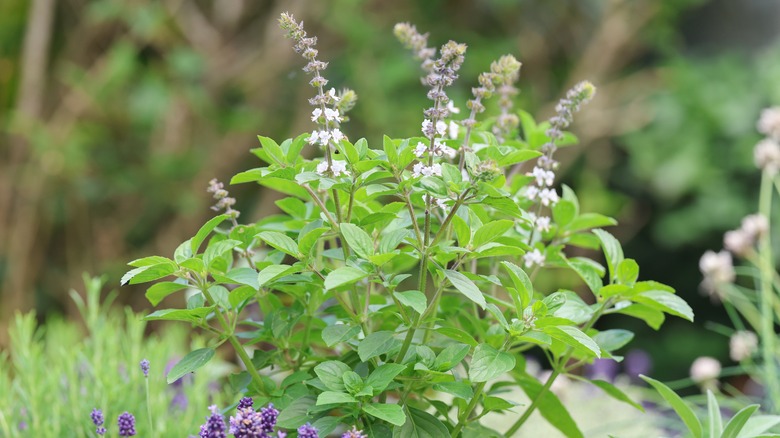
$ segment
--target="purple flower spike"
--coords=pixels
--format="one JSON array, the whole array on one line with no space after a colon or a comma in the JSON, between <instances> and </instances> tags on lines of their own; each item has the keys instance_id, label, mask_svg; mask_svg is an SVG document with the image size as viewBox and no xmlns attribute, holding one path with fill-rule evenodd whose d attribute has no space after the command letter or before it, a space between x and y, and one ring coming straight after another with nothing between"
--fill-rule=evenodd
<instances>
[{"instance_id":1,"label":"purple flower spike","mask_svg":"<svg viewBox=\"0 0 780 438\"><path fill-rule=\"evenodd\" d=\"M311 424L307 423L298 429L298 438L319 438L318 432L316 428L314 428Z\"/></svg>"},{"instance_id":2,"label":"purple flower spike","mask_svg":"<svg viewBox=\"0 0 780 438\"><path fill-rule=\"evenodd\" d=\"M150 368L150 363L147 359L143 359L140 363L140 367L144 375L144 377L148 377Z\"/></svg>"},{"instance_id":3,"label":"purple flower spike","mask_svg":"<svg viewBox=\"0 0 780 438\"><path fill-rule=\"evenodd\" d=\"M91 419L93 423L96 427L96 433L99 435L103 435L107 432L104 426L103 428L104 420L104 415L100 409L94 408L91 414Z\"/></svg>"},{"instance_id":4,"label":"purple flower spike","mask_svg":"<svg viewBox=\"0 0 780 438\"><path fill-rule=\"evenodd\" d=\"M208 407L212 414L207 418L207 422L200 427L200 438L226 438L227 436L225 432L226 428L224 420L222 416L215 405Z\"/></svg>"},{"instance_id":5,"label":"purple flower spike","mask_svg":"<svg viewBox=\"0 0 780 438\"><path fill-rule=\"evenodd\" d=\"M246 408L242 409L238 409L236 415L230 417L230 424L229 433L233 434L237 438L266 438L268 434L264 431L263 424L262 415L251 408Z\"/></svg>"},{"instance_id":6,"label":"purple flower spike","mask_svg":"<svg viewBox=\"0 0 780 438\"><path fill-rule=\"evenodd\" d=\"M272 403L269 403L268 406L261 409L260 413L262 421L262 426L263 431L269 434L272 433L276 425L279 411L275 409Z\"/></svg>"},{"instance_id":7,"label":"purple flower spike","mask_svg":"<svg viewBox=\"0 0 780 438\"><path fill-rule=\"evenodd\" d=\"M343 434L342 434L341 438L368 438L367 435L364 435L362 430L358 430L354 425L352 429L347 431Z\"/></svg>"},{"instance_id":8,"label":"purple flower spike","mask_svg":"<svg viewBox=\"0 0 780 438\"><path fill-rule=\"evenodd\" d=\"M250 397L243 397L239 402L237 406L237 409L253 408L253 399Z\"/></svg>"},{"instance_id":9,"label":"purple flower spike","mask_svg":"<svg viewBox=\"0 0 780 438\"><path fill-rule=\"evenodd\" d=\"M135 424L135 417L128 412L125 412L119 416L118 419L119 436L132 436L136 435Z\"/></svg>"}]
</instances>

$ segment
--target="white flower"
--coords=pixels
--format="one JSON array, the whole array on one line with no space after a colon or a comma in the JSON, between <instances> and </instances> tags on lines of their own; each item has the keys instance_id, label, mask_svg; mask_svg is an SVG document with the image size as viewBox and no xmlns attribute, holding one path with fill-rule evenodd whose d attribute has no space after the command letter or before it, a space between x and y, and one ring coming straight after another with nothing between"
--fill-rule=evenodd
<instances>
[{"instance_id":1,"label":"white flower","mask_svg":"<svg viewBox=\"0 0 780 438\"><path fill-rule=\"evenodd\" d=\"M769 228L769 224L767 218L761 214L753 214L749 215L742 219L741 224L741 229L747 233L755 238L759 237L767 233Z\"/></svg>"},{"instance_id":2,"label":"white flower","mask_svg":"<svg viewBox=\"0 0 780 438\"><path fill-rule=\"evenodd\" d=\"M545 206L555 205L559 200L556 190L551 188L547 188L540 191L539 196L541 203Z\"/></svg>"},{"instance_id":3,"label":"white flower","mask_svg":"<svg viewBox=\"0 0 780 438\"><path fill-rule=\"evenodd\" d=\"M448 128L446 123L440 120L436 122L436 133L440 136L444 136L447 131Z\"/></svg>"},{"instance_id":4,"label":"white flower","mask_svg":"<svg viewBox=\"0 0 780 438\"><path fill-rule=\"evenodd\" d=\"M331 170L336 177L337 177L343 174L346 176L349 176L349 172L346 169L346 162L344 161L340 161L334 160L333 162L332 160Z\"/></svg>"},{"instance_id":5,"label":"white flower","mask_svg":"<svg viewBox=\"0 0 780 438\"><path fill-rule=\"evenodd\" d=\"M543 265L544 261L545 261L545 257L539 250L535 248L532 252L527 252L529 253L524 254L523 258L525 263L525 268L529 268L535 265Z\"/></svg>"},{"instance_id":6,"label":"white flower","mask_svg":"<svg viewBox=\"0 0 780 438\"><path fill-rule=\"evenodd\" d=\"M316 168L316 172L321 175L324 175L325 173L328 169L328 165L327 161L323 161L319 163Z\"/></svg>"},{"instance_id":7,"label":"white flower","mask_svg":"<svg viewBox=\"0 0 780 438\"><path fill-rule=\"evenodd\" d=\"M308 143L313 145L319 142L319 131L314 130L312 133L307 139L307 141Z\"/></svg>"},{"instance_id":8,"label":"white flower","mask_svg":"<svg viewBox=\"0 0 780 438\"><path fill-rule=\"evenodd\" d=\"M458 137L459 130L459 126L456 122L452 121L450 121L448 127L448 134L450 139L457 139Z\"/></svg>"},{"instance_id":9,"label":"white flower","mask_svg":"<svg viewBox=\"0 0 780 438\"><path fill-rule=\"evenodd\" d=\"M541 187L548 186L552 186L554 182L555 175L553 171L546 170L537 166L527 175L535 177L537 185Z\"/></svg>"},{"instance_id":10,"label":"white flower","mask_svg":"<svg viewBox=\"0 0 780 438\"><path fill-rule=\"evenodd\" d=\"M335 88L331 88L328 92L328 94L330 97L334 102L338 102L338 97L336 96L336 92Z\"/></svg>"},{"instance_id":11,"label":"white flower","mask_svg":"<svg viewBox=\"0 0 780 438\"><path fill-rule=\"evenodd\" d=\"M339 142L345 139L345 137L343 133L337 128L331 131L331 137L335 142Z\"/></svg>"},{"instance_id":12,"label":"white flower","mask_svg":"<svg viewBox=\"0 0 780 438\"><path fill-rule=\"evenodd\" d=\"M718 301L722 299L724 294L722 287L733 282L736 276L732 261L731 253L725 251L721 251L717 253L710 251L706 251L702 256L699 263L699 267L704 277L702 284L704 290L710 295L711 299Z\"/></svg>"},{"instance_id":13,"label":"white flower","mask_svg":"<svg viewBox=\"0 0 780 438\"><path fill-rule=\"evenodd\" d=\"M434 139L434 155L439 156L445 155L451 159L455 157L457 153L456 150L442 143L439 139Z\"/></svg>"},{"instance_id":14,"label":"white flower","mask_svg":"<svg viewBox=\"0 0 780 438\"><path fill-rule=\"evenodd\" d=\"M420 162L417 162L413 167L413 177L428 176L442 176L442 169L440 164L436 163L431 166L426 166Z\"/></svg>"},{"instance_id":15,"label":"white flower","mask_svg":"<svg viewBox=\"0 0 780 438\"><path fill-rule=\"evenodd\" d=\"M425 167L420 161L413 166L413 177L418 177L422 176L422 172L424 167Z\"/></svg>"},{"instance_id":16,"label":"white flower","mask_svg":"<svg viewBox=\"0 0 780 438\"><path fill-rule=\"evenodd\" d=\"M314 122L316 122L322 114L322 110L320 108L316 108L312 111L312 115L311 120Z\"/></svg>"},{"instance_id":17,"label":"white flower","mask_svg":"<svg viewBox=\"0 0 780 438\"><path fill-rule=\"evenodd\" d=\"M546 232L550 230L551 221L550 217L546 217L542 216L535 219L535 225L537 230L541 232Z\"/></svg>"},{"instance_id":18,"label":"white flower","mask_svg":"<svg viewBox=\"0 0 780 438\"><path fill-rule=\"evenodd\" d=\"M742 229L727 231L723 237L724 247L728 250L737 255L745 255L752 248L754 241L753 237Z\"/></svg>"},{"instance_id":19,"label":"white flower","mask_svg":"<svg viewBox=\"0 0 780 438\"><path fill-rule=\"evenodd\" d=\"M452 100L450 100L447 104L446 108L447 108L450 113L454 114L458 114L460 113L460 109L459 108L454 106L454 104Z\"/></svg>"},{"instance_id":20,"label":"white flower","mask_svg":"<svg viewBox=\"0 0 780 438\"><path fill-rule=\"evenodd\" d=\"M714 380L718 378L721 372L721 365L719 361L711 357L703 356L696 359L693 363L690 369L690 375L692 380L697 383L702 383Z\"/></svg>"},{"instance_id":21,"label":"white flower","mask_svg":"<svg viewBox=\"0 0 780 438\"><path fill-rule=\"evenodd\" d=\"M780 107L771 107L763 110L757 123L757 128L760 133L776 138L780 138Z\"/></svg>"},{"instance_id":22,"label":"white flower","mask_svg":"<svg viewBox=\"0 0 780 438\"><path fill-rule=\"evenodd\" d=\"M780 145L775 140L767 138L762 140L757 143L754 149L754 164L760 169L765 170L773 174L778 172L780 169Z\"/></svg>"},{"instance_id":23,"label":"white flower","mask_svg":"<svg viewBox=\"0 0 780 438\"><path fill-rule=\"evenodd\" d=\"M534 200L539 194L539 188L535 186L529 186L526 191L526 192L525 196L530 200Z\"/></svg>"},{"instance_id":24,"label":"white flower","mask_svg":"<svg viewBox=\"0 0 780 438\"><path fill-rule=\"evenodd\" d=\"M427 194L423 195L423 199L426 203L427 204L429 202L444 211L446 211L447 207L446 202L444 199L433 197Z\"/></svg>"},{"instance_id":25,"label":"white flower","mask_svg":"<svg viewBox=\"0 0 780 438\"><path fill-rule=\"evenodd\" d=\"M730 358L736 362L740 362L751 357L758 347L758 338L756 334L750 331L736 331L731 337L729 342L730 352Z\"/></svg>"},{"instance_id":26,"label":"white flower","mask_svg":"<svg viewBox=\"0 0 780 438\"><path fill-rule=\"evenodd\" d=\"M331 134L329 131L325 130L321 130L320 132L319 130L319 141L320 145L325 146L327 146L331 138Z\"/></svg>"},{"instance_id":27,"label":"white flower","mask_svg":"<svg viewBox=\"0 0 780 438\"><path fill-rule=\"evenodd\" d=\"M424 119L422 123L422 132L424 136L429 137L429 134L432 133L432 122L428 119Z\"/></svg>"},{"instance_id":28,"label":"white flower","mask_svg":"<svg viewBox=\"0 0 780 438\"><path fill-rule=\"evenodd\" d=\"M442 168L440 164L436 163L430 167L430 171L431 175L440 176L442 176Z\"/></svg>"},{"instance_id":29,"label":"white flower","mask_svg":"<svg viewBox=\"0 0 780 438\"><path fill-rule=\"evenodd\" d=\"M427 146L423 143L422 142L418 142L417 146L415 147L414 152L415 156L419 158L422 157L427 150Z\"/></svg>"},{"instance_id":30,"label":"white flower","mask_svg":"<svg viewBox=\"0 0 780 438\"><path fill-rule=\"evenodd\" d=\"M329 108L326 108L324 112L326 120L340 122L341 120L338 110Z\"/></svg>"}]
</instances>

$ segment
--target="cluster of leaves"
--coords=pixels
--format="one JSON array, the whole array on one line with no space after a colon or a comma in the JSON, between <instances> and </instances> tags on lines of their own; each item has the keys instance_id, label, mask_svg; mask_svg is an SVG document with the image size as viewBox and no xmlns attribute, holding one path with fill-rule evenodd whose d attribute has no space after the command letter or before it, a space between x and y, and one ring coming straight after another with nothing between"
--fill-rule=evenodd
<instances>
[{"instance_id":1,"label":"cluster of leaves","mask_svg":"<svg viewBox=\"0 0 780 438\"><path fill-rule=\"evenodd\" d=\"M542 155L540 150L551 141L548 122L536 123L530 115L520 110L518 127L500 143L492 133L492 118L475 125L470 137L438 141L459 151L453 163L442 159L440 175L411 172L418 143L434 145L434 138L384 138L382 148L372 148L364 138L353 143L345 139L326 146L327 161L344 160L346 172L322 172L317 162L302 157L309 133L281 142L259 136L261 147L253 151L266 165L235 175L232 184L254 182L288 196L275 203L282 212L245 225L234 223L228 213L214 218L175 251L173 258L154 256L133 261L122 282L136 284L173 276L176 280L156 283L146 293L153 306L175 292L194 288L185 308L156 310L145 319L183 321L214 334L213 343L186 356L176 367L177 372L194 371L214 356L216 346L229 341L247 369L230 377L233 386L280 408L279 426L292 429L311 421L324 436L343 425L357 424L371 436L512 436L536 409L568 437L583 435L550 388L555 379L596 358L621 359L616 352L632 339L632 333L623 329L598 330L593 326L602 316L616 313L639 318L657 330L669 314L692 320L691 308L669 287L652 281L640 281L637 262L624 257L619 241L599 227L613 225L615 220L598 214L580 212L577 196L564 186L561 199L545 207L525 195L534 177L513 170ZM572 290L536 290L533 280L541 270L568 270L581 277L588 292L586 300ZM552 368L552 376L543 383L527 372L523 353L534 348L541 350ZM478 423L489 412L523 412L511 427L500 433ZM508 387L521 387L531 401L526 407L503 395ZM607 267L590 258L571 255L584 249L603 249ZM634 403L608 382L596 380L594 384L621 401ZM553 219L549 227L538 229L533 218L545 212ZM575 142L570 133L557 142L557 147Z\"/></svg>"}]
</instances>

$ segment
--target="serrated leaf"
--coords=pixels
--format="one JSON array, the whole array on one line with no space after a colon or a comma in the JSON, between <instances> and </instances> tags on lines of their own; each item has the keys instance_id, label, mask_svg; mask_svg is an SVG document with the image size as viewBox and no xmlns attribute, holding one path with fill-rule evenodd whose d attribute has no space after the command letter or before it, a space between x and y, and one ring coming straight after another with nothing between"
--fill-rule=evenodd
<instances>
[{"instance_id":1,"label":"serrated leaf","mask_svg":"<svg viewBox=\"0 0 780 438\"><path fill-rule=\"evenodd\" d=\"M507 271L514 287L515 288L507 288L514 302L517 315L522 315L523 311L528 305L533 297L533 286L528 276L522 268L510 262L504 261L500 263Z\"/></svg>"},{"instance_id":2,"label":"serrated leaf","mask_svg":"<svg viewBox=\"0 0 780 438\"><path fill-rule=\"evenodd\" d=\"M462 330L456 328L450 327L441 327L436 329L436 332L449 338L469 345L473 347L477 347L478 343L474 337L468 333Z\"/></svg>"},{"instance_id":3,"label":"serrated leaf","mask_svg":"<svg viewBox=\"0 0 780 438\"><path fill-rule=\"evenodd\" d=\"M369 274L359 269L349 266L345 266L332 271L326 276L324 283L325 289L329 290L354 283L368 276Z\"/></svg>"},{"instance_id":4,"label":"serrated leaf","mask_svg":"<svg viewBox=\"0 0 780 438\"><path fill-rule=\"evenodd\" d=\"M463 399L468 401L472 398L474 394L473 389L470 385L461 381L456 382L441 382L434 385L433 389L437 391L444 392Z\"/></svg>"},{"instance_id":5,"label":"serrated leaf","mask_svg":"<svg viewBox=\"0 0 780 438\"><path fill-rule=\"evenodd\" d=\"M691 308L683 299L676 295L665 291L646 291L630 297L630 300L647 306L685 319L692 322L695 317Z\"/></svg>"},{"instance_id":6,"label":"serrated leaf","mask_svg":"<svg viewBox=\"0 0 780 438\"><path fill-rule=\"evenodd\" d=\"M395 377L406 369L405 365L390 363L386 363L375 369L366 379L365 383L373 388L375 394L378 394L385 390Z\"/></svg>"},{"instance_id":7,"label":"serrated leaf","mask_svg":"<svg viewBox=\"0 0 780 438\"><path fill-rule=\"evenodd\" d=\"M189 353L174 366L167 375L167 382L169 385L185 375L194 371L201 367L210 361L215 354L215 350L211 348L200 348Z\"/></svg>"},{"instance_id":8,"label":"serrated leaf","mask_svg":"<svg viewBox=\"0 0 780 438\"><path fill-rule=\"evenodd\" d=\"M283 264L278 265L271 265L264 268L258 273L257 278L258 288L262 287L271 282L283 276L294 272L295 271L291 266Z\"/></svg>"},{"instance_id":9,"label":"serrated leaf","mask_svg":"<svg viewBox=\"0 0 780 438\"><path fill-rule=\"evenodd\" d=\"M423 314L427 307L427 301L426 297L422 292L413 290L412 291L394 292L394 295L399 302L404 305L410 307L414 310L419 314Z\"/></svg>"},{"instance_id":10,"label":"serrated leaf","mask_svg":"<svg viewBox=\"0 0 780 438\"><path fill-rule=\"evenodd\" d=\"M580 352L588 356L597 357L601 357L601 350L597 343L583 332L577 328L573 326L557 325L559 326L552 326L544 327L543 331L558 340L564 343L575 350Z\"/></svg>"},{"instance_id":11,"label":"serrated leaf","mask_svg":"<svg viewBox=\"0 0 780 438\"><path fill-rule=\"evenodd\" d=\"M209 234L221 223L228 218L228 215L222 214L211 219L204 224L198 231L194 237L190 240L191 244L191 250L192 254L197 254L200 246Z\"/></svg>"},{"instance_id":12,"label":"serrated leaf","mask_svg":"<svg viewBox=\"0 0 780 438\"><path fill-rule=\"evenodd\" d=\"M477 248L494 240L509 230L514 224L514 222L509 220L496 220L489 222L478 229L477 229L472 240L472 247Z\"/></svg>"},{"instance_id":13,"label":"serrated leaf","mask_svg":"<svg viewBox=\"0 0 780 438\"><path fill-rule=\"evenodd\" d=\"M701 424L694 412L674 391L661 382L641 374L639 377L654 387L659 394L668 402L677 414L683 421L688 429L694 437L701 437L703 432Z\"/></svg>"},{"instance_id":14,"label":"serrated leaf","mask_svg":"<svg viewBox=\"0 0 780 438\"><path fill-rule=\"evenodd\" d=\"M442 422L432 415L424 411L406 406L404 410L406 413L406 421L400 426L396 426L393 430L393 438L441 438L449 436L450 432Z\"/></svg>"},{"instance_id":15,"label":"serrated leaf","mask_svg":"<svg viewBox=\"0 0 780 438\"><path fill-rule=\"evenodd\" d=\"M316 404L318 406L322 405L335 404L342 404L357 403L357 400L352 396L346 393L334 391L326 391L319 394Z\"/></svg>"},{"instance_id":16,"label":"serrated leaf","mask_svg":"<svg viewBox=\"0 0 780 438\"><path fill-rule=\"evenodd\" d=\"M370 404L363 405L362 410L366 413L372 416L380 419L397 426L402 426L406 421L406 416L401 406L396 404L388 404L372 403Z\"/></svg>"},{"instance_id":17,"label":"serrated leaf","mask_svg":"<svg viewBox=\"0 0 780 438\"><path fill-rule=\"evenodd\" d=\"M436 358L431 367L432 370L443 372L448 371L458 365L468 354L470 350L470 346L463 344L450 344L442 350Z\"/></svg>"},{"instance_id":18,"label":"serrated leaf","mask_svg":"<svg viewBox=\"0 0 780 438\"><path fill-rule=\"evenodd\" d=\"M287 254L297 258L300 256L298 247L295 241L285 234L273 231L263 231L265 232L258 233L256 237L262 240L267 244L272 247Z\"/></svg>"},{"instance_id":19,"label":"serrated leaf","mask_svg":"<svg viewBox=\"0 0 780 438\"><path fill-rule=\"evenodd\" d=\"M314 368L314 371L324 386L330 390L335 391L344 391L345 387L343 381L343 376L345 372L352 371L351 368L342 362L330 360L321 363Z\"/></svg>"},{"instance_id":20,"label":"serrated leaf","mask_svg":"<svg viewBox=\"0 0 780 438\"><path fill-rule=\"evenodd\" d=\"M349 246L356 254L365 259L369 259L374 253L373 241L369 235L362 228L350 223L341 223L340 228L341 232Z\"/></svg>"},{"instance_id":21,"label":"serrated leaf","mask_svg":"<svg viewBox=\"0 0 780 438\"><path fill-rule=\"evenodd\" d=\"M509 353L499 351L488 344L479 344L476 348L472 357L471 366L469 370L469 377L472 382L485 382L500 376L512 370L515 366L516 362L514 356Z\"/></svg>"},{"instance_id":22,"label":"serrated leaf","mask_svg":"<svg viewBox=\"0 0 780 438\"><path fill-rule=\"evenodd\" d=\"M214 243L210 244L205 251L203 257L204 262L207 267L211 267L212 263L217 259L227 252L240 245L242 243L237 240L227 239Z\"/></svg>"},{"instance_id":23,"label":"serrated leaf","mask_svg":"<svg viewBox=\"0 0 780 438\"><path fill-rule=\"evenodd\" d=\"M472 281L467 277L459 272L452 270L445 270L444 274L456 289L469 299L479 305L483 309L485 309L486 301L482 293Z\"/></svg>"},{"instance_id":24,"label":"serrated leaf","mask_svg":"<svg viewBox=\"0 0 780 438\"><path fill-rule=\"evenodd\" d=\"M389 331L379 331L370 334L358 344L358 354L362 362L365 362L374 357L391 352L395 349L400 342L394 338L394 333Z\"/></svg>"},{"instance_id":25,"label":"serrated leaf","mask_svg":"<svg viewBox=\"0 0 780 438\"><path fill-rule=\"evenodd\" d=\"M327 346L331 347L341 342L344 342L356 336L361 330L360 326L352 326L344 324L335 325L329 326L323 329L322 333L322 337Z\"/></svg>"},{"instance_id":26,"label":"serrated leaf","mask_svg":"<svg viewBox=\"0 0 780 438\"><path fill-rule=\"evenodd\" d=\"M309 410L316 405L316 398L313 396L304 396L294 401L288 406L280 411L277 421L278 427L289 429L296 429L301 426L310 421Z\"/></svg>"}]
</instances>

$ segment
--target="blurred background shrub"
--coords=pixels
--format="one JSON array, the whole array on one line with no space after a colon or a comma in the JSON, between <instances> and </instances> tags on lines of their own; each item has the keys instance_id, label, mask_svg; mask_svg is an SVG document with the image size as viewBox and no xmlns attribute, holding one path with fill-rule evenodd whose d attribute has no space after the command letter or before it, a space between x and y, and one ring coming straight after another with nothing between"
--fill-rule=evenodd
<instances>
[{"instance_id":1,"label":"blurred background shrub","mask_svg":"<svg viewBox=\"0 0 780 438\"><path fill-rule=\"evenodd\" d=\"M408 136L417 131L426 102L417 65L391 35L394 23L407 20L430 34L433 45L453 39L469 44L467 58L452 98L463 108L478 74L501 54L512 53L522 61L520 106L544 118L552 113L551 103L578 80L589 79L599 87L599 95L572 127L582 145L562 151L564 182L577 189L584 210L609 214L621 221L614 233L627 243L626 252L645 268L643 275L673 285L696 309L698 326L674 322L659 335L645 330L638 345L652 353L659 379L681 377L694 357L704 354L727 358L727 339L703 328L702 322L724 320L720 310L698 294L698 257L706 248L719 247L720 236L754 206L757 183L750 151L757 138L753 124L761 107L780 102L780 45L776 44L780 4L772 0L590 0L550 2L539 0L322 1L178 0L4 0L0 6L0 325L6 326L16 309L75 315L75 309L65 293L84 271L105 273L116 283L127 261L140 254L169 254L210 215L207 182L256 165L249 151L258 133L280 140L311 129L306 102L310 92L299 62L276 25L277 16L286 9L305 21L329 66L330 85L352 87L361 98L345 131L353 140L364 136L374 145L383 135ZM274 213L273 195L257 188L232 187L244 216L252 218ZM144 302L140 288L136 294L123 293L121 299L140 308ZM0 345L8 342L6 331L0 331Z\"/></svg>"}]
</instances>

